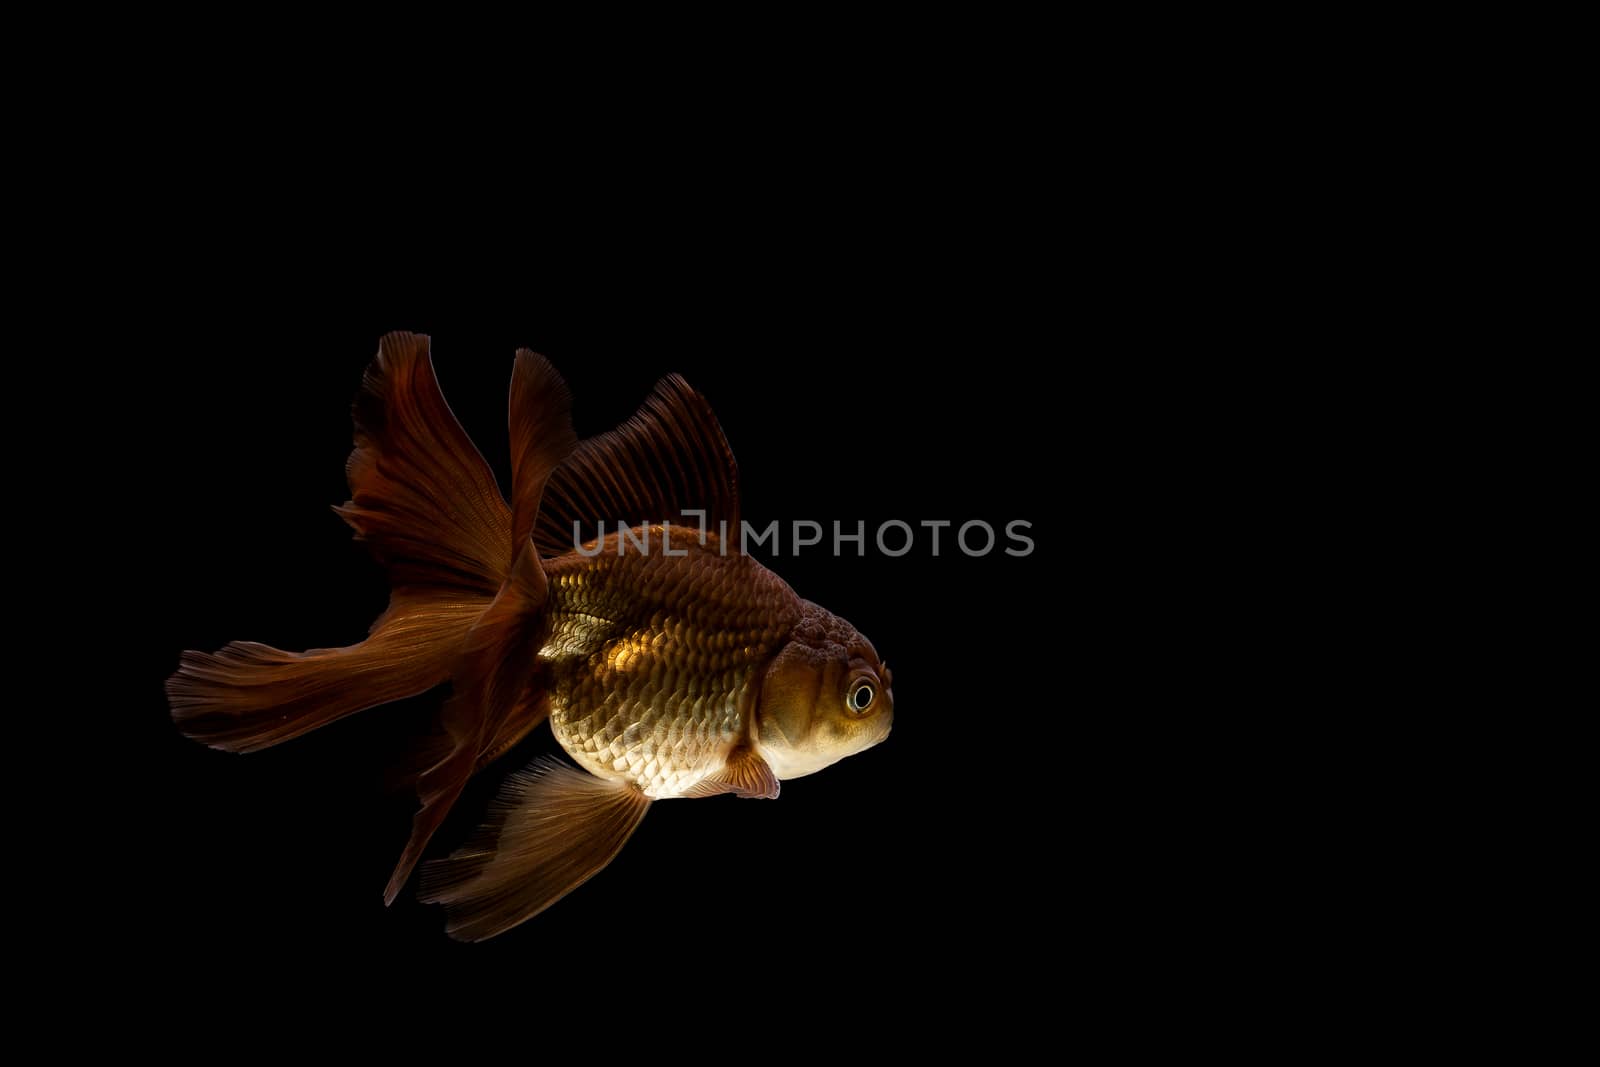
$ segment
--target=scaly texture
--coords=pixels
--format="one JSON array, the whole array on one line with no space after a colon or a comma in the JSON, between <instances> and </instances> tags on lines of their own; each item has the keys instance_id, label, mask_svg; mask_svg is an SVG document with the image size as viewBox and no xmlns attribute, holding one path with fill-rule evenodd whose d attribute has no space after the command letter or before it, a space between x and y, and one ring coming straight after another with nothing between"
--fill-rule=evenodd
<instances>
[{"instance_id":1,"label":"scaly texture","mask_svg":"<svg viewBox=\"0 0 1600 1067\"><path fill-rule=\"evenodd\" d=\"M470 777L512 748L548 714L555 737L579 766L545 762L509 777L476 835L449 856L424 865L424 897L447 907L451 936L474 941L499 934L543 910L608 865L659 797L777 797L781 781L814 773L885 739L893 722L890 676L866 638L736 549L723 553L719 536L739 538L739 483L733 453L706 400L675 374L662 380L636 414L617 430L579 444L571 431L569 393L552 366L526 349L517 353L508 408L513 498L508 509L486 465L440 395L424 337L391 333L368 371L356 407L356 449L347 465L352 499L338 510L389 572L390 607L361 645L296 654L239 642L215 654L185 653L168 687L174 718L185 733L222 748L244 751L278 743L362 709L451 681L437 736L421 743L411 776L423 804L384 898L392 903ZM579 546L584 528L622 530Z\"/></svg>"},{"instance_id":2,"label":"scaly texture","mask_svg":"<svg viewBox=\"0 0 1600 1067\"><path fill-rule=\"evenodd\" d=\"M801 617L801 603L788 585L753 559L732 549L723 556L713 535L701 546L697 532L672 527L672 556L663 551L661 526L634 531L632 537L650 536L649 553L641 553L631 539L609 534L593 558L574 553L546 562L553 629L541 653L552 669L550 726L561 745L582 767L603 778L629 781L650 798L679 797L722 768L725 758L748 733L757 672Z\"/></svg>"}]
</instances>

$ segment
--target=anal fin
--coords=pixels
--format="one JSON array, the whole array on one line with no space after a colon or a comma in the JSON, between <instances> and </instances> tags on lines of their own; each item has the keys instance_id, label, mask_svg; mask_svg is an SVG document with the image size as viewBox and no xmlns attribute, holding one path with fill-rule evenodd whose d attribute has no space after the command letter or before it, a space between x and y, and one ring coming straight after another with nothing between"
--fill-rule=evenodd
<instances>
[{"instance_id":1,"label":"anal fin","mask_svg":"<svg viewBox=\"0 0 1600 1067\"><path fill-rule=\"evenodd\" d=\"M457 940L478 941L497 935L533 917L599 872L616 856L641 821L652 802L629 783L601 779L563 763L543 759L510 778L491 807L489 819L466 845L445 859L424 863L419 900L446 905L448 934Z\"/></svg>"}]
</instances>

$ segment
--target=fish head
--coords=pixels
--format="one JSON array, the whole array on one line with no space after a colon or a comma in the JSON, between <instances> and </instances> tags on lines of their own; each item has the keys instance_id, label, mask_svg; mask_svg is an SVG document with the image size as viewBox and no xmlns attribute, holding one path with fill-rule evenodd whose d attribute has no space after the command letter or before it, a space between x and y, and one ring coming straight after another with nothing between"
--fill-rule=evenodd
<instances>
[{"instance_id":1,"label":"fish head","mask_svg":"<svg viewBox=\"0 0 1600 1067\"><path fill-rule=\"evenodd\" d=\"M756 749L780 780L810 775L846 757L876 745L889 735L893 719L892 677L869 641L847 622L809 602L801 621L767 666L761 682L754 724Z\"/></svg>"}]
</instances>

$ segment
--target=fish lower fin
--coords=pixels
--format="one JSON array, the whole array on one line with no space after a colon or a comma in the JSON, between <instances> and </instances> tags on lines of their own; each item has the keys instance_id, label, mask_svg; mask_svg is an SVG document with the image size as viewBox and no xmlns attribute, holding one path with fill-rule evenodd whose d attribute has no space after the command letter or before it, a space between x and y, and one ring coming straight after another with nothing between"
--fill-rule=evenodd
<instances>
[{"instance_id":1,"label":"fish lower fin","mask_svg":"<svg viewBox=\"0 0 1600 1067\"><path fill-rule=\"evenodd\" d=\"M780 783L766 761L750 748L740 747L729 756L722 770L710 775L682 795L693 798L714 796L729 793L745 798L776 799L780 792Z\"/></svg>"},{"instance_id":2,"label":"fish lower fin","mask_svg":"<svg viewBox=\"0 0 1600 1067\"><path fill-rule=\"evenodd\" d=\"M601 779L563 763L543 759L510 778L491 807L489 819L465 846L445 859L424 864L419 899L446 906L448 934L459 941L479 941L497 935L540 913L604 868L617 855L639 824L652 801L629 783Z\"/></svg>"},{"instance_id":3,"label":"fish lower fin","mask_svg":"<svg viewBox=\"0 0 1600 1067\"><path fill-rule=\"evenodd\" d=\"M237 752L254 751L284 742L358 711L423 692L449 678L462 642L488 601L457 596L407 597L396 595L365 641L349 647L290 652L253 642L234 642L215 653L183 652L178 671L165 682L173 720L184 735L218 749Z\"/></svg>"}]
</instances>

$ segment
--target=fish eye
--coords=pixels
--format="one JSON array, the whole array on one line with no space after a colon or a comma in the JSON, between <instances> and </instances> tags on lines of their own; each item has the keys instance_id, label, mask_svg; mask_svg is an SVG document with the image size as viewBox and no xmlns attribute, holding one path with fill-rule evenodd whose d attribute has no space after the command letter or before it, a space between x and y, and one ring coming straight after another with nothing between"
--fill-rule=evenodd
<instances>
[{"instance_id":1,"label":"fish eye","mask_svg":"<svg viewBox=\"0 0 1600 1067\"><path fill-rule=\"evenodd\" d=\"M871 707L875 698L875 691L872 685L862 681L853 688L847 699L850 710L857 714L863 714Z\"/></svg>"}]
</instances>

